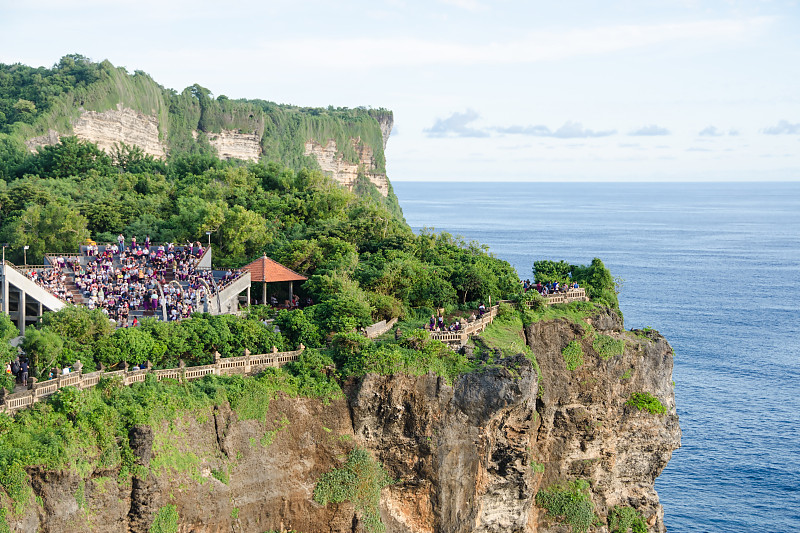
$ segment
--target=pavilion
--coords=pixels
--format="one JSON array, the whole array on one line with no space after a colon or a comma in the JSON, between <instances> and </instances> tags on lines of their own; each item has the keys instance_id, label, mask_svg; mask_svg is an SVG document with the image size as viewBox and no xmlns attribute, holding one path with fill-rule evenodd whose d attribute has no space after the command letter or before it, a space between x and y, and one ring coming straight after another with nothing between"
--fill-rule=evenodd
<instances>
[{"instance_id":1,"label":"pavilion","mask_svg":"<svg viewBox=\"0 0 800 533\"><path fill-rule=\"evenodd\" d=\"M262 297L262 303L266 305L267 287L268 283L289 282L289 299L292 300L294 295L293 290L293 284L296 280L302 282L308 279L268 257L264 254L262 257L243 267L242 269L250 272L252 282L263 282Z\"/></svg>"}]
</instances>

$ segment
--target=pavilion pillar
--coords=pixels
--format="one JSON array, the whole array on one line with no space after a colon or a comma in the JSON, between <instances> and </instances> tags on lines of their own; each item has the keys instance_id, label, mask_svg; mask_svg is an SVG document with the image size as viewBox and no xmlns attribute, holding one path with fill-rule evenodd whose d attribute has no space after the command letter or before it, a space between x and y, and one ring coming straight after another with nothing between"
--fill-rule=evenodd
<instances>
[{"instance_id":1,"label":"pavilion pillar","mask_svg":"<svg viewBox=\"0 0 800 533\"><path fill-rule=\"evenodd\" d=\"M3 283L2 287L3 307L2 311L7 314L9 313L9 307L8 303L9 297L9 284L6 275L6 267L4 263L3 268Z\"/></svg>"},{"instance_id":2,"label":"pavilion pillar","mask_svg":"<svg viewBox=\"0 0 800 533\"><path fill-rule=\"evenodd\" d=\"M21 289L19 291L19 309L18 316L20 335L25 335L26 309L27 300L25 291Z\"/></svg>"},{"instance_id":3,"label":"pavilion pillar","mask_svg":"<svg viewBox=\"0 0 800 533\"><path fill-rule=\"evenodd\" d=\"M246 301L248 306L252 305L251 304L251 289L249 285L246 290L247 299Z\"/></svg>"},{"instance_id":4,"label":"pavilion pillar","mask_svg":"<svg viewBox=\"0 0 800 533\"><path fill-rule=\"evenodd\" d=\"M263 282L262 280L262 304L265 305L267 304L266 296L267 294L266 287L267 289L267 283L265 279Z\"/></svg>"},{"instance_id":5,"label":"pavilion pillar","mask_svg":"<svg viewBox=\"0 0 800 533\"><path fill-rule=\"evenodd\" d=\"M293 288L293 281L290 281L289 284L289 291L290 301L293 301L294 297Z\"/></svg>"}]
</instances>

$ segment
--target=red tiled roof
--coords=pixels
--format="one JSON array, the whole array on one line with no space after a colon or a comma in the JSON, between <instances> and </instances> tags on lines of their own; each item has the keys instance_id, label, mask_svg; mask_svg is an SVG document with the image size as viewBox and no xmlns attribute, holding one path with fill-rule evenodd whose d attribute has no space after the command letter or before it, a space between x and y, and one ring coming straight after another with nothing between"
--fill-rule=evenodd
<instances>
[{"instance_id":1,"label":"red tiled roof","mask_svg":"<svg viewBox=\"0 0 800 533\"><path fill-rule=\"evenodd\" d=\"M243 268L251 273L251 281L256 282L266 281L268 283L274 282L297 281L306 281L307 278L299 274L264 255L260 258L245 266Z\"/></svg>"}]
</instances>

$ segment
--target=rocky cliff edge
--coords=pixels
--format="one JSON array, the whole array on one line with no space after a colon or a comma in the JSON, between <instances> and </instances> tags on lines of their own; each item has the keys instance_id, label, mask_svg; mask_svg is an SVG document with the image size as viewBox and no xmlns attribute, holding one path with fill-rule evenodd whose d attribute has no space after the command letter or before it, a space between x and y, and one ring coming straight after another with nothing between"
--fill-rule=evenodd
<instances>
[{"instance_id":1,"label":"rocky cliff edge","mask_svg":"<svg viewBox=\"0 0 800 533\"><path fill-rule=\"evenodd\" d=\"M9 525L21 531L80 532L89 529L113 532L148 532L159 509L168 503L176 505L181 531L365 531L358 514L351 503L321 505L313 501L314 486L321 474L342 465L347 452L358 444L381 461L395 483L382 490L380 514L388 532L501 532L571 531L562 516L554 516L535 504L537 491L579 479L587 480L596 518L591 530L607 532L606 519L613 506L630 507L639 512L649 531L665 532L662 509L652 484L681 442L671 378L673 351L665 339L653 331L625 332L617 315L606 311L581 324L563 319L529 324L523 332L539 364L524 355L500 358L448 384L441 376L371 375L345 384L346 398L324 405L317 400L284 398L273 399L265 420L241 420L226 404L155 427L135 427L129 435L141 469L131 482L119 481L117 472L93 471L85 482L75 474L47 472L29 468L37 504ZM657 415L628 404L632 395L644 391L659 399L665 412ZM623 343L623 353L610 356L596 351L598 334ZM579 344L583 364L568 371L563 351Z\"/></svg>"}]
</instances>

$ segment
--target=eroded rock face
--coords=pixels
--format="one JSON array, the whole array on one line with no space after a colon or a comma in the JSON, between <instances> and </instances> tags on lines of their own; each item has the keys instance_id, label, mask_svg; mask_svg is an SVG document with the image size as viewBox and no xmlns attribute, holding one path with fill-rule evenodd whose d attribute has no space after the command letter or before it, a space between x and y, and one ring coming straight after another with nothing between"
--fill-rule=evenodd
<instances>
[{"instance_id":1,"label":"eroded rock face","mask_svg":"<svg viewBox=\"0 0 800 533\"><path fill-rule=\"evenodd\" d=\"M442 532L477 531L521 531L525 529L532 503L530 496L534 479L527 465L531 432L534 426L536 374L528 360L520 356L503 362L503 366L464 376L451 386L441 378L431 375L419 377L399 376L367 376L351 393L351 409L357 442L371 450L399 482L387 489L388 494L382 500L382 515L388 531Z\"/></svg>"},{"instance_id":2,"label":"eroded rock face","mask_svg":"<svg viewBox=\"0 0 800 533\"><path fill-rule=\"evenodd\" d=\"M119 483L117 471L96 471L85 484L76 473L30 472L34 491L44 505L30 506L25 516L9 520L12 531L39 531L43 533L83 533L87 530L126 533L147 533L159 508L171 502L177 507L181 532L201 532L290 530L305 531L353 531L355 512L350 503L322 506L312 500L314 486L320 474L341 465L341 458L352 446L352 429L346 403L343 399L324 406L318 401L302 399L278 399L272 401L265 421L240 419L225 405L154 428L139 425L130 431L131 446L139 466L145 467L143 477L134 476L129 483Z\"/></svg>"},{"instance_id":3,"label":"eroded rock face","mask_svg":"<svg viewBox=\"0 0 800 533\"><path fill-rule=\"evenodd\" d=\"M115 144L122 143L131 146L135 145L139 147L147 154L163 160L166 156L166 148L159 138L159 124L157 116L144 114L118 104L116 109L102 112L88 111L82 111L80 117L73 121L73 134L82 140L90 141L106 152L111 154ZM40 146L57 144L59 140L59 133L51 129L46 135L33 138L25 142L28 147L32 152Z\"/></svg>"},{"instance_id":4,"label":"eroded rock face","mask_svg":"<svg viewBox=\"0 0 800 533\"><path fill-rule=\"evenodd\" d=\"M305 143L305 155L315 157L322 171L344 186L352 190L361 169L370 182L374 184L384 197L388 195L388 180L385 174L374 172L376 166L372 148L356 139L351 140L358 156L359 163L353 163L345 160L341 155L337 155L337 146L335 140L330 139L324 146L312 139ZM384 144L388 138L384 135Z\"/></svg>"},{"instance_id":5,"label":"eroded rock face","mask_svg":"<svg viewBox=\"0 0 800 533\"><path fill-rule=\"evenodd\" d=\"M209 143L216 149L220 159L238 159L255 162L259 161L261 155L260 136L255 133L250 134L237 132L228 130L224 130L219 133L206 133Z\"/></svg>"},{"instance_id":6,"label":"eroded rock face","mask_svg":"<svg viewBox=\"0 0 800 533\"><path fill-rule=\"evenodd\" d=\"M680 446L681 433L676 412L672 379L673 352L666 340L655 331L641 337L622 330L622 322L615 314L601 313L591 319L598 332L626 341L625 354L604 360L594 352L591 341L580 326L563 320L531 324L526 331L528 342L536 356L542 371L542 388L538 408L540 423L536 431L533 458L546 466L539 486L545 487L554 482L579 478L590 480L595 511L604 521L610 509L616 505L633 507L640 511L652 531L665 531L663 512L652 484L671 458L672 451ZM635 392L648 392L658 398L666 409L666 415L655 415L624 404ZM584 364L573 371L567 370L562 351L574 339L582 344ZM539 514L537 531L549 531L552 523L543 512Z\"/></svg>"},{"instance_id":7,"label":"eroded rock face","mask_svg":"<svg viewBox=\"0 0 800 533\"><path fill-rule=\"evenodd\" d=\"M604 359L595 352L586 327L562 319L532 324L524 331L542 374L522 355L500 359L451 383L438 376L370 375L344 384L347 398L324 405L315 399L281 398L272 401L265 420L241 420L224 404L154 428L135 426L128 437L139 469L130 482L120 482L116 471L95 471L85 483L76 473L29 470L34 490L42 504L31 505L25 515L10 520L11 530L81 533L87 529L114 532L147 532L157 511L169 502L177 506L181 531L194 532L290 530L344 532L364 530L351 503L321 506L311 499L319 475L342 465L346 453L356 444L368 449L398 482L383 490L380 513L389 533L569 531L535 504L535 493L557 482L589 479L595 511L603 525L612 506L631 506L642 513L651 531L664 532L663 512L652 484L681 442L672 384L672 348L657 332L625 332L617 314L599 311L591 320L595 333L625 340L625 353ZM667 412L661 416L624 405L633 392L649 392L662 402ZM581 343L584 363L574 371L567 370L562 351L571 340Z\"/></svg>"}]
</instances>

